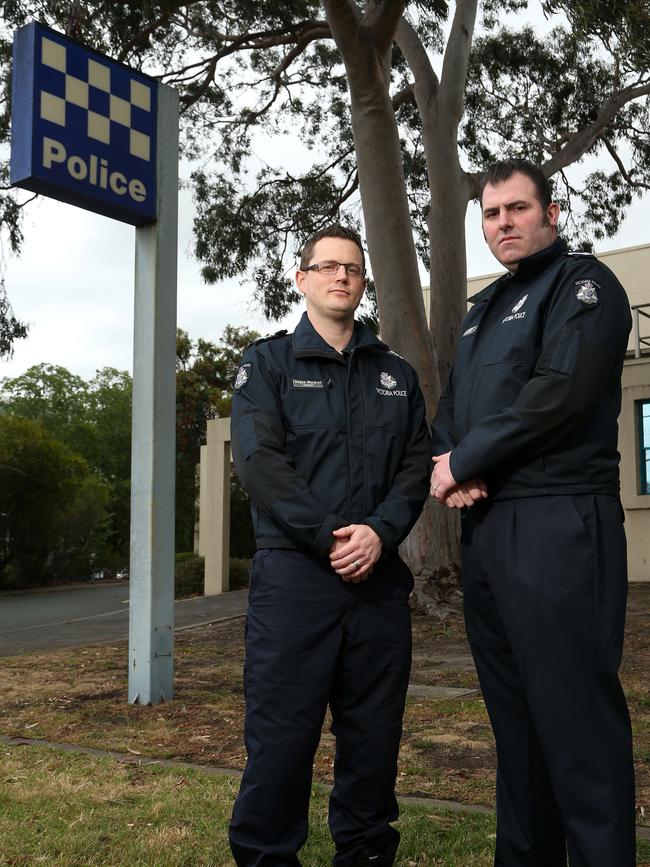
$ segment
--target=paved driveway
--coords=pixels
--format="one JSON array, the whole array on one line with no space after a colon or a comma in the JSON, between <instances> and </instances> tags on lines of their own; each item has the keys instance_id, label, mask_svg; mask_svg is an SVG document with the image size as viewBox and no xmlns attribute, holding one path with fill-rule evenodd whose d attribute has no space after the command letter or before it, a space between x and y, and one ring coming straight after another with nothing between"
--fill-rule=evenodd
<instances>
[{"instance_id":1,"label":"paved driveway","mask_svg":"<svg viewBox=\"0 0 650 867\"><path fill-rule=\"evenodd\" d=\"M129 584L125 582L121 584L54 589L42 592L0 594L0 657L14 655L36 650L75 646L102 641L126 640L128 636ZM176 630L244 614L246 609L247 590L239 590L215 596L178 600L174 606L174 621Z\"/></svg>"}]
</instances>

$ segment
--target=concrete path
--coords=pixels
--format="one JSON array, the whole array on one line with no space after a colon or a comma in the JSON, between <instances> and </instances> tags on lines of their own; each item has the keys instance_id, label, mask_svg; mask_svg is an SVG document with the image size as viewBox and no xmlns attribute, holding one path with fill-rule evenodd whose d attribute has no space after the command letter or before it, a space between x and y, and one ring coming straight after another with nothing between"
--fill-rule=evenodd
<instances>
[{"instance_id":1,"label":"concrete path","mask_svg":"<svg viewBox=\"0 0 650 867\"><path fill-rule=\"evenodd\" d=\"M117 585L99 585L86 587L60 588L54 591L0 595L0 658L32 651L76 646L98 642L126 640L128 636L128 583ZM213 596L176 600L174 607L174 619L175 631L243 615L246 611L247 590L240 590Z\"/></svg>"}]
</instances>

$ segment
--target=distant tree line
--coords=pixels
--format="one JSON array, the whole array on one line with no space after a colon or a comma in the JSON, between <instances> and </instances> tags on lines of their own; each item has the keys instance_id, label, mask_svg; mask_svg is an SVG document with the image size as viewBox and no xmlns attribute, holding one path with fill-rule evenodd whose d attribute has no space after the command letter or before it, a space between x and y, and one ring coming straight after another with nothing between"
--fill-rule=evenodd
<instances>
[{"instance_id":1,"label":"distant tree line","mask_svg":"<svg viewBox=\"0 0 650 867\"><path fill-rule=\"evenodd\" d=\"M19 377L0 380L0 588L36 586L86 578L98 567L115 570L128 565L130 499L132 382L129 373L105 367L87 381L60 366L45 363L33 366ZM245 329L227 328L219 345L200 339L194 342L180 329L177 340L177 464L176 551L193 550L196 496L196 469L209 418L230 415L230 386L243 348L258 335ZM247 500L234 479L231 550L234 557L251 556L253 543Z\"/></svg>"}]
</instances>

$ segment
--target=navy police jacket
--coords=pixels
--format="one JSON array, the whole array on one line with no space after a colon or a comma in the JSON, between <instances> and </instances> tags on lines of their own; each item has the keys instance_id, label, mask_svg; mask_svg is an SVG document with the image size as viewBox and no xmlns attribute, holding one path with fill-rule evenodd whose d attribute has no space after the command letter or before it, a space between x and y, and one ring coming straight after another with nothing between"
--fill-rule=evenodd
<instances>
[{"instance_id":1,"label":"navy police jacket","mask_svg":"<svg viewBox=\"0 0 650 867\"><path fill-rule=\"evenodd\" d=\"M570 253L564 241L558 240L549 247L520 261L515 275L506 274L470 299L474 303L464 320L449 384L441 399L433 428L433 454L451 451L450 470L458 483L482 476L491 496L499 499L548 494L619 493L617 421L621 403L621 371L632 321L626 293L611 271L590 254Z\"/></svg>"},{"instance_id":2,"label":"navy police jacket","mask_svg":"<svg viewBox=\"0 0 650 867\"><path fill-rule=\"evenodd\" d=\"M255 342L245 351L236 379L232 408L232 447L235 469L251 499L254 530L258 547L295 548L319 556L327 556L334 541L331 531L352 523L366 523L375 530L387 550L394 549L406 536L419 516L428 492L430 469L430 439L425 417L424 401L414 369L385 345L366 327L356 322L353 339L342 354L326 344L304 314L294 334L283 333Z\"/></svg>"}]
</instances>

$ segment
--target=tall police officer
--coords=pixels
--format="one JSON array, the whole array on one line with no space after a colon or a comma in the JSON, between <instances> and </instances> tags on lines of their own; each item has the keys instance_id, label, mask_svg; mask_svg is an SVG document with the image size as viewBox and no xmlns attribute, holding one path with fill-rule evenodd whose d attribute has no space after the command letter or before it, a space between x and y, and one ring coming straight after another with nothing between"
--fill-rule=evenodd
<instances>
[{"instance_id":1,"label":"tall police officer","mask_svg":"<svg viewBox=\"0 0 650 867\"><path fill-rule=\"evenodd\" d=\"M364 254L358 233L336 224L317 233L304 247L296 280L308 307L293 335L283 332L248 347L237 375L232 411L232 445L236 470L251 498L257 549L252 566L247 624L245 678L246 702L245 737L248 759L230 826L231 849L238 865L261 867L300 865L297 853L305 841L313 762L328 702L337 744L328 824L336 844L335 866L392 865L400 835L390 824L399 815L393 788L410 665L411 643L408 601L413 577L396 552L418 517L428 491L430 445L424 403L414 369L353 318L365 288Z\"/></svg>"},{"instance_id":2,"label":"tall police officer","mask_svg":"<svg viewBox=\"0 0 650 867\"><path fill-rule=\"evenodd\" d=\"M462 535L466 626L498 749L496 866L505 867L566 867L566 848L572 867L632 867L635 863L634 790L630 721L618 674L622 650L626 599L626 548L619 497L617 422L621 399L620 380L631 320L626 294L614 275L592 255L572 254L557 236L558 209L543 173L526 162L516 161L495 164L485 175L481 203L484 235L491 251L509 271L471 299L474 303L463 324L453 371L434 423L432 494L451 507L478 501L464 516ZM478 477L483 485L465 483Z\"/></svg>"}]
</instances>

